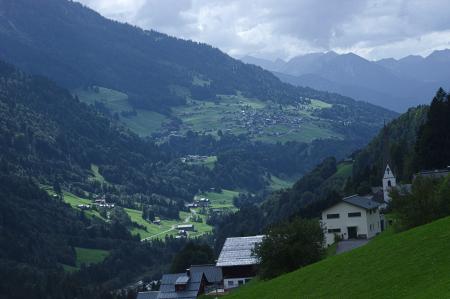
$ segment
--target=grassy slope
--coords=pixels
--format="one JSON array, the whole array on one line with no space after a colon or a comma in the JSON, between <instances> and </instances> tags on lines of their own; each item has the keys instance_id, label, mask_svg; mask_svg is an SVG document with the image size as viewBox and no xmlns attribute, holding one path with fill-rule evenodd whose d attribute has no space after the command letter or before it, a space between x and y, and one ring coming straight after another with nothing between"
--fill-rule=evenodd
<instances>
[{"instance_id":1,"label":"grassy slope","mask_svg":"<svg viewBox=\"0 0 450 299\"><path fill-rule=\"evenodd\" d=\"M190 232L189 235L191 237L196 237L212 231L212 227L206 224L206 216L200 215L203 219L203 223L198 223L190 221L192 214L187 212L180 212L180 220L162 220L160 225L153 224L146 221L142 218L142 211L131 209L125 208L125 210L130 217L132 221L144 226L147 228L147 231L139 228L132 228L130 232L134 235L140 234L142 239L151 238L158 238L163 239L167 235L177 235L177 230L174 228L179 224L187 223L195 225L196 232Z\"/></svg>"},{"instance_id":2,"label":"grassy slope","mask_svg":"<svg viewBox=\"0 0 450 299\"><path fill-rule=\"evenodd\" d=\"M295 180L290 180L282 179L274 175L271 175L270 185L270 189L275 191L276 190L288 188L292 187L293 183L294 185Z\"/></svg>"},{"instance_id":3,"label":"grassy slope","mask_svg":"<svg viewBox=\"0 0 450 299\"><path fill-rule=\"evenodd\" d=\"M102 262L109 254L109 252L105 250L96 249L92 249L77 247L75 247L76 254L77 258L77 267L79 267L84 263L85 265Z\"/></svg>"},{"instance_id":4,"label":"grassy slope","mask_svg":"<svg viewBox=\"0 0 450 299\"><path fill-rule=\"evenodd\" d=\"M133 110L132 106L128 103L128 96L121 92L106 88L99 87L94 90L77 89L73 93L82 101L88 104L94 104L96 101L102 103L113 113L129 112ZM136 133L142 136L150 136L152 133L160 131L162 124L168 119L163 115L152 111L137 109L137 115L128 117L120 117L120 120L128 127Z\"/></svg>"},{"instance_id":5,"label":"grassy slope","mask_svg":"<svg viewBox=\"0 0 450 299\"><path fill-rule=\"evenodd\" d=\"M213 192L207 192L197 196L198 197L205 197L209 199L210 201L210 207L214 209L228 209L235 210L236 208L233 203L233 198L239 195L239 192L230 190L223 189L221 193Z\"/></svg>"},{"instance_id":6,"label":"grassy slope","mask_svg":"<svg viewBox=\"0 0 450 299\"><path fill-rule=\"evenodd\" d=\"M145 221L142 217L142 211L133 209L125 208L125 212L129 215L132 221L146 227L148 231L134 227L130 230L133 235L141 234L140 235L142 239L152 237L164 239L165 235L176 235L178 232L173 228L178 224L183 224L191 215L191 213L185 212L180 212L180 216L181 220L162 220L160 225L156 225ZM78 205L82 204L91 205L92 201L88 199L80 197L68 192L64 191L64 202L68 203L73 208L79 210ZM190 234L190 237L196 237L212 231L212 227L206 224L206 215L200 215L203 219L203 223L188 222L194 224L197 231ZM97 217L106 221L96 210L85 210L85 215L92 217ZM42 186L43 189L47 191L51 195L55 194L51 186Z\"/></svg>"},{"instance_id":7,"label":"grassy slope","mask_svg":"<svg viewBox=\"0 0 450 299\"><path fill-rule=\"evenodd\" d=\"M375 239L367 245L348 253L330 257L320 262L296 271L266 282L255 282L225 298L256 298L261 299L272 298L449 298L450 291L450 216L427 225L398 234L386 233Z\"/></svg>"}]
</instances>

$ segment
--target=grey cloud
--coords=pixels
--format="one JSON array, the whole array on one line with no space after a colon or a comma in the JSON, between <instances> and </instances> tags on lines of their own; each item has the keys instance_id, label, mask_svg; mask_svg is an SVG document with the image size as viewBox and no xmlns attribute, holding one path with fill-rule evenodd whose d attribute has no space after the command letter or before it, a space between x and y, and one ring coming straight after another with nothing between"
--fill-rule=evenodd
<instances>
[{"instance_id":1,"label":"grey cloud","mask_svg":"<svg viewBox=\"0 0 450 299\"><path fill-rule=\"evenodd\" d=\"M233 55L251 54L256 56L272 58L280 57L286 58L307 52L333 50L340 52L352 51L369 58L377 58L393 55L397 57L419 53L425 53L438 48L447 47L450 39L450 19L447 14L450 9L450 1L441 0L251 0L80 0L84 3L99 11L107 16L141 26L147 29L153 29L177 36L209 43Z\"/></svg>"}]
</instances>

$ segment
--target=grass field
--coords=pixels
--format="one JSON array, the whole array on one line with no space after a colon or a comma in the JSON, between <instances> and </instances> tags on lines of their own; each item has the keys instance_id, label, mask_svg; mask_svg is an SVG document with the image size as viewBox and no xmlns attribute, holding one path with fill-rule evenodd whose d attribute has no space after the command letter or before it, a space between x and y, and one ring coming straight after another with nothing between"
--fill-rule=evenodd
<instances>
[{"instance_id":1,"label":"grass field","mask_svg":"<svg viewBox=\"0 0 450 299\"><path fill-rule=\"evenodd\" d=\"M334 176L347 177L351 175L352 173L353 167L353 163L349 162L342 162L337 165L337 171L334 175Z\"/></svg>"},{"instance_id":2,"label":"grass field","mask_svg":"<svg viewBox=\"0 0 450 299\"><path fill-rule=\"evenodd\" d=\"M139 234L142 239L151 238L159 238L163 239L167 235L177 235L176 225L186 223L188 222L194 224L196 231L191 233L189 237L196 237L212 231L212 227L206 224L206 215L199 215L203 218L203 223L189 222L190 219L195 211L191 213L189 212L180 212L180 220L162 220L160 226L146 221L142 217L142 211L126 208L124 208L125 212L129 215L132 221L140 225L145 226L147 230L134 227L130 229L131 233L135 235ZM79 210L78 205L84 204L85 205L90 205L92 204L91 200L77 196L69 192L63 191L64 196L63 200L73 208ZM106 221L96 210L85 210L85 214L89 217L96 217ZM51 186L42 186L40 187L51 195L55 194ZM70 266L64 265L64 267L70 270Z\"/></svg>"},{"instance_id":3,"label":"grass field","mask_svg":"<svg viewBox=\"0 0 450 299\"><path fill-rule=\"evenodd\" d=\"M235 210L236 208L233 203L233 198L239 195L239 192L237 191L223 189L221 193L215 192L207 192L196 196L199 197L204 197L209 199L210 201L210 208L217 209L228 209Z\"/></svg>"},{"instance_id":4,"label":"grass field","mask_svg":"<svg viewBox=\"0 0 450 299\"><path fill-rule=\"evenodd\" d=\"M76 256L76 266L73 266L62 264L63 269L67 272L71 272L78 271L83 263L86 266L93 264L102 262L109 254L109 252L105 250L95 249L84 248L78 247L74 247Z\"/></svg>"},{"instance_id":5,"label":"grass field","mask_svg":"<svg viewBox=\"0 0 450 299\"><path fill-rule=\"evenodd\" d=\"M189 164L194 165L203 165L209 168L209 169L213 169L217 160L217 156L208 156L206 159L206 160L195 162L188 162Z\"/></svg>"},{"instance_id":6,"label":"grass field","mask_svg":"<svg viewBox=\"0 0 450 299\"><path fill-rule=\"evenodd\" d=\"M73 208L77 210L80 210L77 205L92 205L92 201L88 199L84 198L82 198L71 193L66 191L63 191L63 201L68 204ZM85 210L85 214L89 217L96 217L106 221L97 211L93 210ZM52 187L44 185L40 187L48 193L48 194L53 195L55 194Z\"/></svg>"},{"instance_id":7,"label":"grass field","mask_svg":"<svg viewBox=\"0 0 450 299\"><path fill-rule=\"evenodd\" d=\"M91 170L93 175L93 177L92 179L97 181L103 184L103 183L107 183L103 176L99 173L99 167L96 165L92 164L91 166Z\"/></svg>"},{"instance_id":8,"label":"grass field","mask_svg":"<svg viewBox=\"0 0 450 299\"><path fill-rule=\"evenodd\" d=\"M271 299L278 298L441 298L450 298L450 216L429 224L401 233L386 232L373 240L368 244L350 252L330 257L322 261L293 272L265 282L256 281L225 297L230 299L239 298Z\"/></svg>"},{"instance_id":9,"label":"grass field","mask_svg":"<svg viewBox=\"0 0 450 299\"><path fill-rule=\"evenodd\" d=\"M212 227L206 224L206 215L198 215L203 218L203 223L198 223L190 221L190 220L194 213L184 212L180 212L180 220L170 220L162 219L160 225L153 224L146 221L142 218L142 211L131 209L125 208L126 213L128 214L133 222L137 223L146 227L147 231L139 228L132 228L130 232L134 235L140 234L141 239L156 238L164 239L165 235L177 235L177 230L175 229L178 224L183 224L185 223L194 224L196 232L190 232L189 237L197 237L212 231Z\"/></svg>"},{"instance_id":10,"label":"grass field","mask_svg":"<svg viewBox=\"0 0 450 299\"><path fill-rule=\"evenodd\" d=\"M102 262L109 254L109 252L105 250L96 249L92 249L77 247L75 247L76 254L77 258L77 267L80 267L82 263L83 264L87 265Z\"/></svg>"},{"instance_id":11,"label":"grass field","mask_svg":"<svg viewBox=\"0 0 450 299\"><path fill-rule=\"evenodd\" d=\"M82 101L88 104L93 104L97 102L103 103L112 113L117 113L133 111L133 106L132 108L128 101L128 96L124 93L106 88L100 87L96 87L92 89L78 89L72 92ZM164 115L151 111L136 109L137 115L126 117L120 116L120 120L128 127L136 133L142 136L149 136L153 133L161 131L162 124L168 119Z\"/></svg>"},{"instance_id":12,"label":"grass field","mask_svg":"<svg viewBox=\"0 0 450 299\"><path fill-rule=\"evenodd\" d=\"M276 190L288 188L292 187L293 183L294 185L294 180L288 180L282 179L274 175L271 175L270 185L270 189L275 191Z\"/></svg>"}]
</instances>

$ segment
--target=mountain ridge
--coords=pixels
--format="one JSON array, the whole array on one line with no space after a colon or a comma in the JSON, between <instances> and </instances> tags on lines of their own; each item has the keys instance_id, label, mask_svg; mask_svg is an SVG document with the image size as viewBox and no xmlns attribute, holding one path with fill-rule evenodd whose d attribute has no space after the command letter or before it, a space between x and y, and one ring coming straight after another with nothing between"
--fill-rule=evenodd
<instances>
[{"instance_id":1,"label":"mountain ridge","mask_svg":"<svg viewBox=\"0 0 450 299\"><path fill-rule=\"evenodd\" d=\"M322 90L332 91L375 104L397 111L405 111L410 107L420 104L425 104L424 99L430 98L439 87L447 87L448 83L445 78L450 78L450 72L448 68L450 61L449 50L442 50L433 52L425 57L411 55L398 60L389 58L376 61L370 61L353 53L337 54L333 52L308 54L295 57L281 64L276 65L260 59L252 61L257 63L262 60L261 64L284 81L299 86L308 86ZM243 58L248 61L253 62L248 58Z\"/></svg>"}]
</instances>

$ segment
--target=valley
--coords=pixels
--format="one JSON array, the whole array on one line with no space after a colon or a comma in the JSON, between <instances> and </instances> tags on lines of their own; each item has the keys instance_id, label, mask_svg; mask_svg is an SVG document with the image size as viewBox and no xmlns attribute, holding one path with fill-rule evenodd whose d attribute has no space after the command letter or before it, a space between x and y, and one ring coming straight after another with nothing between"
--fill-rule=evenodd
<instances>
[{"instance_id":1,"label":"valley","mask_svg":"<svg viewBox=\"0 0 450 299\"><path fill-rule=\"evenodd\" d=\"M237 1L170 3L162 1L38 0L0 0L0 299L74 299L361 298L444 298L448 295L450 222L450 93L439 86L448 87L450 55L444 35L427 39L426 35L445 23L445 15L419 8L415 4L389 5L324 4L314 13L315 3L265 1L254 4ZM396 45L395 52L414 53L390 34L388 44L381 43L384 32L400 35L391 24L401 24L404 37L421 44L421 56L379 59L375 55L394 53L384 45ZM427 25L423 39L407 26L410 20L393 21L404 16ZM273 61L240 54L285 58ZM107 18L89 6L107 10ZM391 15L392 21L384 22L383 14ZM418 17L428 13L435 21ZM342 53L347 48L359 54Z\"/></svg>"}]
</instances>

